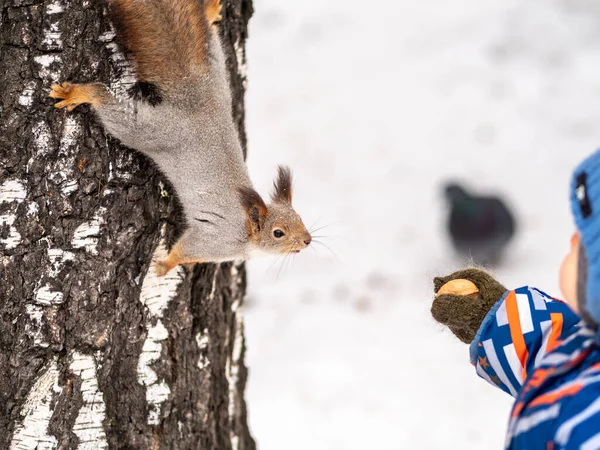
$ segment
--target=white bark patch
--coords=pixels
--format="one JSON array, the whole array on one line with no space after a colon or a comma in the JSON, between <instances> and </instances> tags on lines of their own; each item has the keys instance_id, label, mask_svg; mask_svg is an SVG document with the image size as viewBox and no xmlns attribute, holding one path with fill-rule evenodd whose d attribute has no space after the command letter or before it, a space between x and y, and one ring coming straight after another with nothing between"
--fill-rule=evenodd
<instances>
[{"instance_id":1,"label":"white bark patch","mask_svg":"<svg viewBox=\"0 0 600 450\"><path fill-rule=\"evenodd\" d=\"M73 175L73 171L75 167L75 156L78 152L79 140L82 129L80 122L80 117L76 115L69 115L65 119L59 144L58 157L47 170L47 179L59 187L64 199L78 189L78 182ZM70 209L70 206L65 199L64 206L66 210Z\"/></svg>"},{"instance_id":2,"label":"white bark patch","mask_svg":"<svg viewBox=\"0 0 600 450\"><path fill-rule=\"evenodd\" d=\"M168 332L160 320L158 320L156 325L150 328L141 353L137 368L138 382L146 387L146 395L149 406L149 411L148 424L157 426L160 422L160 408L163 402L166 401L171 391L164 381L159 382L157 373L151 368L152 364L160 358L162 350L162 342L168 338Z\"/></svg>"},{"instance_id":3,"label":"white bark patch","mask_svg":"<svg viewBox=\"0 0 600 450\"><path fill-rule=\"evenodd\" d=\"M28 209L27 214L28 216L32 216L37 215L38 211L39 213L39 208L38 204L34 202L30 202L28 205Z\"/></svg>"},{"instance_id":4,"label":"white bark patch","mask_svg":"<svg viewBox=\"0 0 600 450\"><path fill-rule=\"evenodd\" d=\"M81 134L81 126L78 117L73 115L68 115L63 128L63 131L60 144L60 151L65 152L70 149L76 146L78 142L79 135Z\"/></svg>"},{"instance_id":5,"label":"white bark patch","mask_svg":"<svg viewBox=\"0 0 600 450\"><path fill-rule=\"evenodd\" d=\"M99 41L105 43L113 41L116 35L115 31L111 29L110 31L107 31L101 34L98 38Z\"/></svg>"},{"instance_id":6,"label":"white bark patch","mask_svg":"<svg viewBox=\"0 0 600 450\"><path fill-rule=\"evenodd\" d=\"M99 239L100 231L100 227L104 222L104 215L107 209L101 206L89 222L85 222L78 226L74 232L71 243L74 248L85 248L85 250L93 254L97 254L97 246Z\"/></svg>"},{"instance_id":7,"label":"white bark patch","mask_svg":"<svg viewBox=\"0 0 600 450\"><path fill-rule=\"evenodd\" d=\"M131 179L132 175L129 168L130 166L132 162L132 152L123 152L118 155L116 162L116 167L114 167L112 162L109 162L109 173L107 179L107 183L116 178L123 180ZM111 192L113 191L109 189L105 189L104 193ZM128 168L128 169L123 170L122 167Z\"/></svg>"},{"instance_id":8,"label":"white bark patch","mask_svg":"<svg viewBox=\"0 0 600 450\"><path fill-rule=\"evenodd\" d=\"M149 405L149 411L148 424L157 426L160 422L160 414L162 405L167 399L170 394L170 387L163 381L159 381L158 376L151 366L160 358L162 350L162 342L168 338L168 333L161 320L165 309L177 293L177 289L183 278L183 269L179 265L162 278L156 275L154 263L167 257L167 251L164 239L161 240L154 253L150 267L142 283L140 298L140 302L148 308L150 320L156 319L156 325L149 328L139 360L137 370L138 382L146 388L146 398ZM164 236L165 227L161 229Z\"/></svg>"},{"instance_id":9,"label":"white bark patch","mask_svg":"<svg viewBox=\"0 0 600 450\"><path fill-rule=\"evenodd\" d=\"M239 39L234 44L234 48L236 56L237 63L239 76L242 78L242 83L245 90L247 87L247 63L244 46L240 45Z\"/></svg>"},{"instance_id":10,"label":"white bark patch","mask_svg":"<svg viewBox=\"0 0 600 450\"><path fill-rule=\"evenodd\" d=\"M0 244L4 245L5 249L12 249L16 247L21 241L21 235L13 225L16 218L15 214L5 214L0 216L0 228L7 226L9 227L8 234L6 238L0 238Z\"/></svg>"},{"instance_id":11,"label":"white bark patch","mask_svg":"<svg viewBox=\"0 0 600 450\"><path fill-rule=\"evenodd\" d=\"M113 167L112 161L110 161L109 164L109 173L107 179L108 183L109 182L114 178Z\"/></svg>"},{"instance_id":12,"label":"white bark patch","mask_svg":"<svg viewBox=\"0 0 600 450\"><path fill-rule=\"evenodd\" d=\"M110 89L118 96L124 96L126 92L137 80L135 73L131 65L127 60L115 42L113 41L114 37L114 32L104 33L100 38L108 41L106 47L110 50L111 54L110 58L120 70L121 74L119 78L112 79L110 83Z\"/></svg>"},{"instance_id":13,"label":"white bark patch","mask_svg":"<svg viewBox=\"0 0 600 450\"><path fill-rule=\"evenodd\" d=\"M235 434L236 423L240 415L238 407L241 401L238 390L239 375L243 346L244 325L243 320L243 314L239 294L235 288L231 296L235 299L232 304L231 309L234 316L234 326L233 347L231 356L227 358L226 365L226 376L228 381L229 393L229 402L228 409L231 426L230 429L230 440L233 450L239 450L239 436ZM232 285L237 286L241 282L238 266L234 264L231 269L231 274L234 281Z\"/></svg>"},{"instance_id":14,"label":"white bark patch","mask_svg":"<svg viewBox=\"0 0 600 450\"><path fill-rule=\"evenodd\" d=\"M61 13L65 10L63 6L58 0L47 5L46 9L46 13L51 15L52 14L56 14Z\"/></svg>"},{"instance_id":15,"label":"white bark patch","mask_svg":"<svg viewBox=\"0 0 600 450\"><path fill-rule=\"evenodd\" d=\"M60 72L59 72L61 60L60 56L56 54L45 54L38 56L34 57L34 61L39 65L38 74L41 79L46 83L51 82L57 83L60 78Z\"/></svg>"},{"instance_id":16,"label":"white bark patch","mask_svg":"<svg viewBox=\"0 0 600 450\"><path fill-rule=\"evenodd\" d=\"M81 391L83 401L83 405L80 409L73 428L73 431L79 439L78 450L100 450L108 448L106 437L103 427L103 422L105 418L105 404L102 393L99 389L97 378L95 361L92 356L74 352L70 370L76 375L80 377L82 382Z\"/></svg>"},{"instance_id":17,"label":"white bark patch","mask_svg":"<svg viewBox=\"0 0 600 450\"><path fill-rule=\"evenodd\" d=\"M63 302L63 292L52 291L50 284L45 284L37 289L35 293L35 303L39 305L47 306L59 304Z\"/></svg>"},{"instance_id":18,"label":"white bark patch","mask_svg":"<svg viewBox=\"0 0 600 450\"><path fill-rule=\"evenodd\" d=\"M201 354L198 361L197 366L202 370L206 368L210 365L210 361L206 355L206 351L208 348L210 341L207 327L205 328L202 333L198 333L196 336L196 341Z\"/></svg>"},{"instance_id":19,"label":"white bark patch","mask_svg":"<svg viewBox=\"0 0 600 450\"><path fill-rule=\"evenodd\" d=\"M35 291L34 301L37 305L46 306L58 305L63 303L63 293L60 291L53 291L49 283L47 283L42 286L38 287Z\"/></svg>"},{"instance_id":20,"label":"white bark patch","mask_svg":"<svg viewBox=\"0 0 600 450\"><path fill-rule=\"evenodd\" d=\"M44 54L46 55L41 55L34 58L34 61L39 64L42 68L47 68L56 62L60 62L60 58L57 56L59 55L49 54Z\"/></svg>"},{"instance_id":21,"label":"white bark patch","mask_svg":"<svg viewBox=\"0 0 600 450\"><path fill-rule=\"evenodd\" d=\"M51 149L50 145L51 141L51 132L46 122L41 121L32 126L32 132L35 137L35 142L38 154L42 155L47 153Z\"/></svg>"},{"instance_id":22,"label":"white bark patch","mask_svg":"<svg viewBox=\"0 0 600 450\"><path fill-rule=\"evenodd\" d=\"M26 313L29 317L29 321L26 325L27 336L34 338L34 346L39 347L46 348L50 345L44 338L45 336L42 329L43 325L44 312L44 308L40 306L32 304L26 304L25 309Z\"/></svg>"},{"instance_id":23,"label":"white bark patch","mask_svg":"<svg viewBox=\"0 0 600 450\"><path fill-rule=\"evenodd\" d=\"M18 100L19 104L26 107L30 107L32 105L33 101L33 95L35 91L35 83L33 82L29 82L24 89L21 94Z\"/></svg>"},{"instance_id":24,"label":"white bark patch","mask_svg":"<svg viewBox=\"0 0 600 450\"><path fill-rule=\"evenodd\" d=\"M66 261L73 261L75 256L72 252L62 250L62 249L54 248L56 249L48 249L48 258L52 266L48 273L48 277L55 278L59 274L63 267L63 266Z\"/></svg>"},{"instance_id":25,"label":"white bark patch","mask_svg":"<svg viewBox=\"0 0 600 450\"><path fill-rule=\"evenodd\" d=\"M61 191L63 195L67 196L74 192L78 190L78 184L77 180L69 180L61 184Z\"/></svg>"},{"instance_id":26,"label":"white bark patch","mask_svg":"<svg viewBox=\"0 0 600 450\"><path fill-rule=\"evenodd\" d=\"M16 180L8 180L3 183L0 187L0 203L10 203L15 202L19 203L25 200L26 194L26 189L24 185L20 181Z\"/></svg>"},{"instance_id":27,"label":"white bark patch","mask_svg":"<svg viewBox=\"0 0 600 450\"><path fill-rule=\"evenodd\" d=\"M226 360L226 376L228 381L229 393L229 401L228 410L231 423L234 424L239 416L240 412L238 408L240 401L238 389L239 375L239 368L241 360L243 345L243 315L238 301L236 300L232 305L232 310L235 315L234 324L235 329L232 355ZM230 439L233 450L238 450L239 446L239 438L233 430L237 427L231 426Z\"/></svg>"},{"instance_id":28,"label":"white bark patch","mask_svg":"<svg viewBox=\"0 0 600 450\"><path fill-rule=\"evenodd\" d=\"M16 205L24 201L26 194L26 188L19 180L6 180L0 187L0 204L6 203ZM16 219L16 214L12 213L7 213L0 216L0 228L5 227L9 227L8 234L5 238L0 238L0 243L7 249L15 248L21 241L21 235L13 225Z\"/></svg>"},{"instance_id":29,"label":"white bark patch","mask_svg":"<svg viewBox=\"0 0 600 450\"><path fill-rule=\"evenodd\" d=\"M58 22L54 22L56 23L51 23L49 29L44 30L44 37L42 41L42 46L47 50L59 50L63 48L63 44L60 31Z\"/></svg>"},{"instance_id":30,"label":"white bark patch","mask_svg":"<svg viewBox=\"0 0 600 450\"><path fill-rule=\"evenodd\" d=\"M165 242L161 240L154 253L152 259L153 262L149 268L147 273L143 281L140 296L140 300L148 309L152 317L161 318L171 299L176 295L177 289L183 278L183 270L181 266L177 266L169 272L163 277L159 277L156 273L155 268L155 262L166 258L168 254Z\"/></svg>"},{"instance_id":31,"label":"white bark patch","mask_svg":"<svg viewBox=\"0 0 600 450\"><path fill-rule=\"evenodd\" d=\"M35 382L21 410L21 414L24 418L21 424L17 426L10 444L10 450L49 450L57 448L57 439L53 436L48 435L47 428L53 412L51 408L52 395L60 393L62 389L58 385L58 379L60 374L57 364L57 359L54 359L50 365Z\"/></svg>"}]
</instances>

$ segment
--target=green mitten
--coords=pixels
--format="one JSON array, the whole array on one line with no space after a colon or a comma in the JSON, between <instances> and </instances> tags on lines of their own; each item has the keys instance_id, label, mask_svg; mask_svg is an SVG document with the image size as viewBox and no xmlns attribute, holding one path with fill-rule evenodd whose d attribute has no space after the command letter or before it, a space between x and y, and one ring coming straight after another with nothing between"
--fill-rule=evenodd
<instances>
[{"instance_id":1,"label":"green mitten","mask_svg":"<svg viewBox=\"0 0 600 450\"><path fill-rule=\"evenodd\" d=\"M493 278L490 274L478 269L466 269L455 272L448 276L434 278L434 290L436 294L444 284L457 279L465 279L471 281L480 291L477 297L457 295L444 295L436 296L431 307L432 316L436 321L449 327L455 336L463 342L468 344L473 341L482 322L486 315L493 306L502 296L506 292L506 288Z\"/></svg>"}]
</instances>

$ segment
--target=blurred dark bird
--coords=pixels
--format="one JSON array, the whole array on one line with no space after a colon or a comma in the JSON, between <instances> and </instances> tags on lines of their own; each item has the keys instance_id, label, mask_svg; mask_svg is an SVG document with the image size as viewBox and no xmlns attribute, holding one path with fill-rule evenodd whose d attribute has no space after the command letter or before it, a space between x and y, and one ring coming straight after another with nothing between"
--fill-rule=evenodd
<instances>
[{"instance_id":1,"label":"blurred dark bird","mask_svg":"<svg viewBox=\"0 0 600 450\"><path fill-rule=\"evenodd\" d=\"M446 200L450 206L449 220L447 225L449 234L454 247L461 256L472 259L475 264L487 266L497 265L500 261L504 250L512 238L515 232L515 220L508 208L502 200L493 196L486 197L473 195L456 183L449 183L444 186Z\"/></svg>"}]
</instances>

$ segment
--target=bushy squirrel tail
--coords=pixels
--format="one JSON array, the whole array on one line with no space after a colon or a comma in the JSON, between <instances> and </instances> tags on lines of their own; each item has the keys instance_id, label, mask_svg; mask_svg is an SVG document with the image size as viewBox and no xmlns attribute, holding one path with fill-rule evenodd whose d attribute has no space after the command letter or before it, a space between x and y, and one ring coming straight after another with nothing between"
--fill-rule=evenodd
<instances>
[{"instance_id":1,"label":"bushy squirrel tail","mask_svg":"<svg viewBox=\"0 0 600 450\"><path fill-rule=\"evenodd\" d=\"M192 71L197 72L208 66L208 52L206 43L209 37L209 24L205 14L205 0L109 0L109 5L116 27L127 45L127 49L133 56L139 80L153 84L162 90L179 87ZM208 0L210 4L215 0Z\"/></svg>"}]
</instances>

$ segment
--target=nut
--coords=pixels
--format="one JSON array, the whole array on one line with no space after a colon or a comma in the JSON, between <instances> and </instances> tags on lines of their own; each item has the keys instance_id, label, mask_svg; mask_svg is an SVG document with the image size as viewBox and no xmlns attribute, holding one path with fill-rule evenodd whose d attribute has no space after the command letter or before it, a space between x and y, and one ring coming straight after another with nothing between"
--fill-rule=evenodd
<instances>
[{"instance_id":1,"label":"nut","mask_svg":"<svg viewBox=\"0 0 600 450\"><path fill-rule=\"evenodd\" d=\"M478 295L479 291L476 285L470 281L466 279L455 279L444 284L439 290L436 295L451 295L470 296L475 297Z\"/></svg>"}]
</instances>

